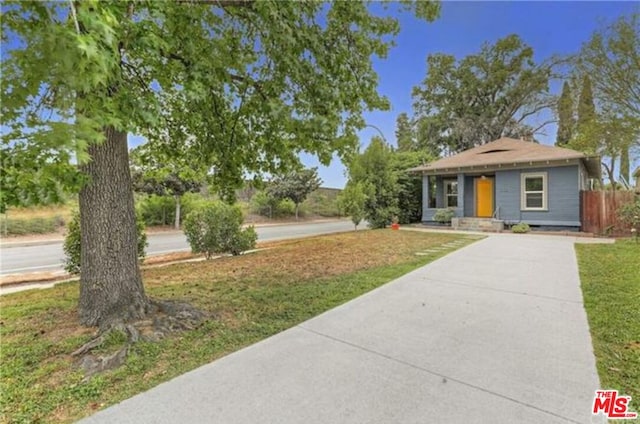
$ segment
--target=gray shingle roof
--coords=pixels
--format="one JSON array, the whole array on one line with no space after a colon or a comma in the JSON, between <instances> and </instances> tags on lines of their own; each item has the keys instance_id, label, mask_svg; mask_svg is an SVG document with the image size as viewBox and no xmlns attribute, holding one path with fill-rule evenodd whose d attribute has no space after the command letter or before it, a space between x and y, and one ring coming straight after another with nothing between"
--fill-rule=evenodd
<instances>
[{"instance_id":1,"label":"gray shingle roof","mask_svg":"<svg viewBox=\"0 0 640 424\"><path fill-rule=\"evenodd\" d=\"M494 166L506 164L512 165L517 164L526 164L533 162L568 160L583 159L591 175L595 173L599 175L599 159L596 167L591 159L581 152L570 149L513 139L504 137L484 145L473 148L452 156L446 157L420 167L414 168L410 171L425 171L450 170L460 168Z\"/></svg>"}]
</instances>

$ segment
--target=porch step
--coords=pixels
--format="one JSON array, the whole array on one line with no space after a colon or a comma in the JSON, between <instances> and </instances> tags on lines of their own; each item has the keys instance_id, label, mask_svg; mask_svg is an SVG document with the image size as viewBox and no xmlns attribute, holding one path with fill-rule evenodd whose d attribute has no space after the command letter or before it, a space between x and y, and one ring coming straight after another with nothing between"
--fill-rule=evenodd
<instances>
[{"instance_id":1,"label":"porch step","mask_svg":"<svg viewBox=\"0 0 640 424\"><path fill-rule=\"evenodd\" d=\"M483 218L463 217L458 218L452 218L451 227L457 230L482 231L501 232L504 228L504 223L503 221L490 218Z\"/></svg>"}]
</instances>

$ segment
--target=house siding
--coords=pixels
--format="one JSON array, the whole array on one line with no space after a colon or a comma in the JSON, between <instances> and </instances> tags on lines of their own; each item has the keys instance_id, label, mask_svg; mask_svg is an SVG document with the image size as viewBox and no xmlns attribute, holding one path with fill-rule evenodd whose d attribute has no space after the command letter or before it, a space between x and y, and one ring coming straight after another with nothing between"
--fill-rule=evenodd
<instances>
[{"instance_id":1,"label":"house siding","mask_svg":"<svg viewBox=\"0 0 640 424\"><path fill-rule=\"evenodd\" d=\"M428 195L424 195L429 190L428 183L428 176L423 175L423 177L422 218L423 222L433 221L433 217L437 211L437 209L441 209L445 208L444 197L444 180L456 179L458 182L458 204L462 206L463 202L466 206L468 196L473 196L472 186L467 186L467 177L462 174L455 176L449 176L445 177L439 176L435 176L436 186L435 194L436 202L436 208L428 208ZM456 217L460 217L464 216L464 211L462 207L458 207L453 209ZM473 180L471 178L471 182L473 185Z\"/></svg>"},{"instance_id":2,"label":"house siding","mask_svg":"<svg viewBox=\"0 0 640 424\"><path fill-rule=\"evenodd\" d=\"M580 196L579 191L581 186L579 165L572 166L522 169L518 170L497 171L495 175L495 203L500 211L500 218L508 224L523 222L534 225L580 226ZM521 211L521 173L546 172L548 192L547 196L547 211Z\"/></svg>"},{"instance_id":3,"label":"house siding","mask_svg":"<svg viewBox=\"0 0 640 424\"><path fill-rule=\"evenodd\" d=\"M464 181L464 216L475 216L475 202L474 195L475 191L474 184L475 183L474 178L476 177L469 176L465 176Z\"/></svg>"}]
</instances>

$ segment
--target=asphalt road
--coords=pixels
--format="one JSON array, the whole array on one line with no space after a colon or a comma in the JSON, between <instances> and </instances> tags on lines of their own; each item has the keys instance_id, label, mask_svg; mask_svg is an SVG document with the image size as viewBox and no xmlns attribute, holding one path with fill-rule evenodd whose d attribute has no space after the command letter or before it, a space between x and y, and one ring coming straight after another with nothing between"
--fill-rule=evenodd
<instances>
[{"instance_id":1,"label":"asphalt road","mask_svg":"<svg viewBox=\"0 0 640 424\"><path fill-rule=\"evenodd\" d=\"M62 270L62 264L64 256L61 242L51 244L8 247L0 247L0 274L5 275ZM347 231L354 228L350 221L342 221L281 225L256 227L259 241L270 241ZM183 233L161 233L149 234L147 252L148 256L181 251L190 251L189 246Z\"/></svg>"}]
</instances>

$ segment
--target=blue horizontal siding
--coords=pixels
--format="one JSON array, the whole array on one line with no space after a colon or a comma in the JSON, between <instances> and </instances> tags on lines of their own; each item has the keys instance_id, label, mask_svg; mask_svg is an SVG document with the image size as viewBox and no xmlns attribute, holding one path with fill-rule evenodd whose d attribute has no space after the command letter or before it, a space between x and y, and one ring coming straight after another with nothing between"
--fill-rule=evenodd
<instances>
[{"instance_id":1,"label":"blue horizontal siding","mask_svg":"<svg viewBox=\"0 0 640 424\"><path fill-rule=\"evenodd\" d=\"M571 166L500 171L496 171L496 207L500 207L500 218L508 223L525 222L534 225L547 225L580 226L579 170L578 165ZM547 172L548 195L547 211L521 211L521 173Z\"/></svg>"}]
</instances>

